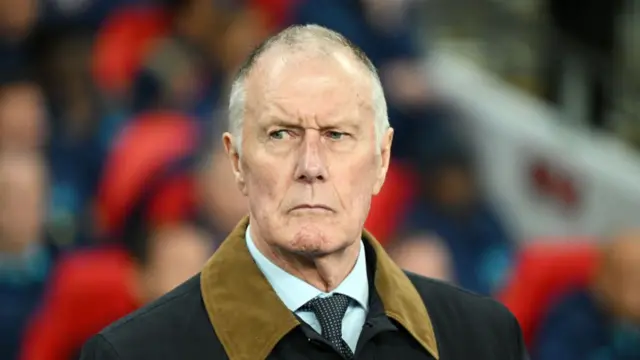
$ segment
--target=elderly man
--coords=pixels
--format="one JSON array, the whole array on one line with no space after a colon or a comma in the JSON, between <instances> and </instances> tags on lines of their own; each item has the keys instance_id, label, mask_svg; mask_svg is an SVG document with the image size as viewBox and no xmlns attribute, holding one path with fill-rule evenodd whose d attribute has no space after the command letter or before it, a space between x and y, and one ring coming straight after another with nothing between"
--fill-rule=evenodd
<instances>
[{"instance_id":1,"label":"elderly man","mask_svg":"<svg viewBox=\"0 0 640 360\"><path fill-rule=\"evenodd\" d=\"M258 46L240 70L230 95L230 132L223 136L237 185L248 199L250 214L236 227L199 275L152 304L105 329L86 344L80 359L222 359L245 360L270 359L522 359L525 355L517 322L505 308L492 301L430 279L404 272L396 266L375 239L362 229L372 197L382 187L389 162L393 132L387 122L385 98L375 69L365 55L341 35L316 25L290 27Z\"/></svg>"}]
</instances>

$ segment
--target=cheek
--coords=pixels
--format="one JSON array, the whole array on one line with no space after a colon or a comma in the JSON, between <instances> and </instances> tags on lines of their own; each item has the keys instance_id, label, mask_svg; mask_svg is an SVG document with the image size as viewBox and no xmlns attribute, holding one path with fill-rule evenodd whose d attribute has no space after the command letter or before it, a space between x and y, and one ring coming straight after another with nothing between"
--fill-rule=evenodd
<instances>
[{"instance_id":1,"label":"cheek","mask_svg":"<svg viewBox=\"0 0 640 360\"><path fill-rule=\"evenodd\" d=\"M246 173L247 176L246 180L248 193L248 197L252 202L255 205L268 211L272 210L273 206L277 205L282 194L282 176L275 171L273 167L261 166L252 165L251 170Z\"/></svg>"},{"instance_id":2,"label":"cheek","mask_svg":"<svg viewBox=\"0 0 640 360\"><path fill-rule=\"evenodd\" d=\"M362 161L356 165L352 162L348 162L349 166L343 167L340 172L341 176L337 176L334 180L339 182L345 207L362 207L366 206L370 203L376 178L376 172L374 167L371 162Z\"/></svg>"}]
</instances>

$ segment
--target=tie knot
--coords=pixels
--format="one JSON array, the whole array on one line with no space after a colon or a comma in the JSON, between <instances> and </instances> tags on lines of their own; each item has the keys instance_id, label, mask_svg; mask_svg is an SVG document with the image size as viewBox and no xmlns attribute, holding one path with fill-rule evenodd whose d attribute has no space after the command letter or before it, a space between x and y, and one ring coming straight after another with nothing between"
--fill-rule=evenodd
<instances>
[{"instance_id":1,"label":"tie knot","mask_svg":"<svg viewBox=\"0 0 640 360\"><path fill-rule=\"evenodd\" d=\"M334 294L325 298L318 297L311 300L302 306L301 310L311 311L319 317L324 317L321 315L329 315L338 316L340 321L345 314L350 302L350 298L348 296L341 294Z\"/></svg>"}]
</instances>

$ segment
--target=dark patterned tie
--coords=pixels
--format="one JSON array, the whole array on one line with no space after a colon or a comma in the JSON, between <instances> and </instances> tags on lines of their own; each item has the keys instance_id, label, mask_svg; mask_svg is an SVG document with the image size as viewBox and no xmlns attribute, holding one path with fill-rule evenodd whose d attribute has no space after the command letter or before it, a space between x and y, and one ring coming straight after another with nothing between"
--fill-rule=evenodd
<instances>
[{"instance_id":1,"label":"dark patterned tie","mask_svg":"<svg viewBox=\"0 0 640 360\"><path fill-rule=\"evenodd\" d=\"M320 323L322 336L327 340L347 359L353 359L353 353L347 344L342 338L342 321L350 302L350 298L341 294L335 294L328 297L322 298L317 298L313 299L301 307L300 310L313 312Z\"/></svg>"}]
</instances>

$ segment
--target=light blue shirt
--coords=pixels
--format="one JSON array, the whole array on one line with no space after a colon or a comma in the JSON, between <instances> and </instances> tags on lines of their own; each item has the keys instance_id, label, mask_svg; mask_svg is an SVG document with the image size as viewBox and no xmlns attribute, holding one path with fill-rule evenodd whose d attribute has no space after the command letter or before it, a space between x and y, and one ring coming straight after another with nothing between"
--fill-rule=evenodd
<instances>
[{"instance_id":1,"label":"light blue shirt","mask_svg":"<svg viewBox=\"0 0 640 360\"><path fill-rule=\"evenodd\" d=\"M309 311L299 311L300 307L316 297L326 297L336 293L345 295L352 299L342 322L342 337L354 353L367 314L369 299L369 287L365 253L361 240L359 254L355 266L342 283L331 293L325 293L300 279L288 273L273 263L258 250L251 238L249 226L245 235L248 249L255 262L286 307L292 311L319 333L321 333L321 327L315 315Z\"/></svg>"}]
</instances>

